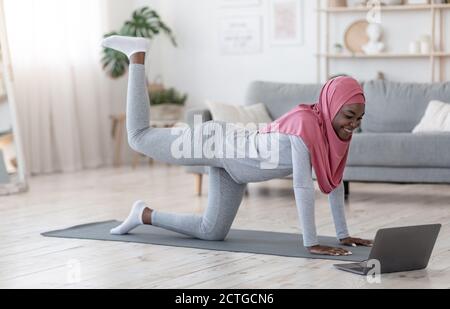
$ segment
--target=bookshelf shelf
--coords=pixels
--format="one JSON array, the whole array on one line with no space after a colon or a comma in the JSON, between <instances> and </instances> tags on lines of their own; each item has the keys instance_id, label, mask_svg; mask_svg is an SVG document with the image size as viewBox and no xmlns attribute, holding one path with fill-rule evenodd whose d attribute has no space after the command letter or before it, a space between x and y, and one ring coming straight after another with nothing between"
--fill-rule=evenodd
<instances>
[{"instance_id":1,"label":"bookshelf shelf","mask_svg":"<svg viewBox=\"0 0 450 309\"><path fill-rule=\"evenodd\" d=\"M347 52L336 54L332 53L330 49L330 19L337 14L347 13L351 14L366 13L373 9L373 7L327 7L327 1L317 0L318 5L316 10L317 18L317 50L316 54L317 60L317 76L318 82L323 82L323 71L325 71L325 80L330 77L330 62L345 59L371 60L376 59L392 59L396 60L409 59L425 60L429 61L430 67L430 78L431 82L438 80L442 81L445 80L445 62L450 55L450 52L445 51L444 44L445 37L444 33L445 29L444 16L443 11L450 9L450 4L432 4L402 5L382 6L378 7L381 12L388 12L392 14L405 14L409 12L417 12L422 11L430 15L431 25L430 24L431 43L432 52L425 54L414 54L402 52L382 53L373 55L361 54L354 54ZM436 75L436 63L438 63L439 71ZM324 45L322 41L323 35L325 36ZM325 24L322 32L323 20ZM435 47L437 42L440 47ZM437 33L441 34L437 39Z\"/></svg>"}]
</instances>

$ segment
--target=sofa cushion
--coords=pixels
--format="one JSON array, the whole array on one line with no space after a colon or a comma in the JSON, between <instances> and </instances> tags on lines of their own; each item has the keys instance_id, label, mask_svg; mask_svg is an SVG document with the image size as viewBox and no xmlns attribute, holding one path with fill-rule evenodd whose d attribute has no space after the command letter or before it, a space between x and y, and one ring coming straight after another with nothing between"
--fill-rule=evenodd
<instances>
[{"instance_id":1,"label":"sofa cushion","mask_svg":"<svg viewBox=\"0 0 450 309\"><path fill-rule=\"evenodd\" d=\"M428 132L450 132L450 104L434 100L430 102L425 112L425 114L418 125L414 128L413 133Z\"/></svg>"},{"instance_id":2,"label":"sofa cushion","mask_svg":"<svg viewBox=\"0 0 450 309\"><path fill-rule=\"evenodd\" d=\"M445 102L450 102L450 82L442 83L423 84L417 83L402 83L379 80L375 80L364 83L364 91L366 98L366 114L361 126L363 132L376 132L380 133L385 132L411 132L420 121L423 116L430 101L435 100L439 100Z\"/></svg>"},{"instance_id":3,"label":"sofa cushion","mask_svg":"<svg viewBox=\"0 0 450 309\"><path fill-rule=\"evenodd\" d=\"M214 121L220 121L242 125L252 124L256 125L263 124L267 124L272 122L272 120L268 114L267 109L263 103L254 104L249 106L233 105L219 102L215 102L207 100L206 103L210 110Z\"/></svg>"},{"instance_id":4,"label":"sofa cushion","mask_svg":"<svg viewBox=\"0 0 450 309\"><path fill-rule=\"evenodd\" d=\"M272 119L277 119L299 104L309 104L307 105L315 104L320 94L322 88L322 84L292 84L268 82L257 81L250 84L249 88L246 95L246 104L249 105L256 104L261 102L265 104L268 111Z\"/></svg>"},{"instance_id":5,"label":"sofa cushion","mask_svg":"<svg viewBox=\"0 0 450 309\"><path fill-rule=\"evenodd\" d=\"M354 135L350 147L350 151L347 163L350 166L368 166L401 167L444 167L448 168L450 165L450 133L443 133L362 133Z\"/></svg>"}]
</instances>

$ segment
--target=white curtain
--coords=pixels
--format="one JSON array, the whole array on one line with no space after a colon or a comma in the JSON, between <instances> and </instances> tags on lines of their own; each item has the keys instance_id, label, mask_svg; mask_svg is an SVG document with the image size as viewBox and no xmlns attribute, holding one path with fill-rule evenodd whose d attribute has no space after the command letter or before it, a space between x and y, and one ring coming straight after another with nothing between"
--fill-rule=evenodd
<instances>
[{"instance_id":1,"label":"white curtain","mask_svg":"<svg viewBox=\"0 0 450 309\"><path fill-rule=\"evenodd\" d=\"M111 145L109 116L111 111L108 87L110 82L100 67L101 49L100 44L102 36L106 31L106 13L107 0L4 0L7 29L13 68L19 119L22 131L27 168L32 175L57 172L71 172L83 169L100 167L111 163Z\"/></svg>"}]
</instances>

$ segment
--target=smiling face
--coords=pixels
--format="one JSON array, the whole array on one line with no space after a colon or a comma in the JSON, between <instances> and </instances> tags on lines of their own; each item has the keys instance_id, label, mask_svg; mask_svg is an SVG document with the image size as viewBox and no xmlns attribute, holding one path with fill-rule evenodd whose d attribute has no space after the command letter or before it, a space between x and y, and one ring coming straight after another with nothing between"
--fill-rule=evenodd
<instances>
[{"instance_id":1,"label":"smiling face","mask_svg":"<svg viewBox=\"0 0 450 309\"><path fill-rule=\"evenodd\" d=\"M341 140L346 141L350 140L354 131L360 126L362 119L365 113L365 104L354 103L356 104L352 104L344 105L335 117L332 124L335 132Z\"/></svg>"}]
</instances>

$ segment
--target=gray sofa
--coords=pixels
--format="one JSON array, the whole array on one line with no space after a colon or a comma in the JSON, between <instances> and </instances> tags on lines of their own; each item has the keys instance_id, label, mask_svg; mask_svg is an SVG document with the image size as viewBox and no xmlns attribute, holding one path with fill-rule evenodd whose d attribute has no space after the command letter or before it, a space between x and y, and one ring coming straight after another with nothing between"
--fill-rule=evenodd
<instances>
[{"instance_id":1,"label":"gray sofa","mask_svg":"<svg viewBox=\"0 0 450 309\"><path fill-rule=\"evenodd\" d=\"M411 133L422 117L430 100L440 100L444 102L450 102L450 83L419 84L415 83L401 83L379 80L375 80L363 83L367 102L366 107L366 113L359 132L354 135L344 176L346 195L349 194L349 181L376 182L414 183L450 183L450 133ZM249 86L246 96L246 104L264 103L273 120L278 118L299 103L315 102L319 95L322 85L318 84L290 84L256 81ZM209 170L205 167L187 167L187 172L195 174L197 183L196 189L198 194L201 194L202 175L207 174ZM208 109L188 110L185 120L192 126L194 115L198 114L202 115L204 121L213 120Z\"/></svg>"}]
</instances>

